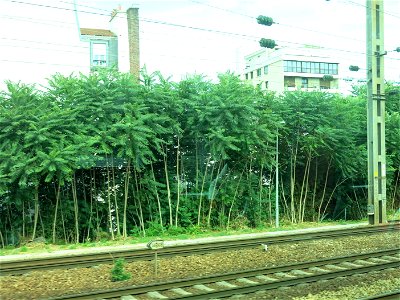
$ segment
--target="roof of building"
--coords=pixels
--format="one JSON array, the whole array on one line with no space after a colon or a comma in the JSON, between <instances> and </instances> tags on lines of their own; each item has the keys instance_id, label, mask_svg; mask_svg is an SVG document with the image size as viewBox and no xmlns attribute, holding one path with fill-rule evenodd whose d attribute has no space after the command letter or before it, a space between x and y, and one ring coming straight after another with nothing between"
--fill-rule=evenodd
<instances>
[{"instance_id":1,"label":"roof of building","mask_svg":"<svg viewBox=\"0 0 400 300\"><path fill-rule=\"evenodd\" d=\"M116 37L116 33L115 35L112 31L104 29L83 28L82 28L81 27L80 31L82 35L100 36L112 37Z\"/></svg>"}]
</instances>

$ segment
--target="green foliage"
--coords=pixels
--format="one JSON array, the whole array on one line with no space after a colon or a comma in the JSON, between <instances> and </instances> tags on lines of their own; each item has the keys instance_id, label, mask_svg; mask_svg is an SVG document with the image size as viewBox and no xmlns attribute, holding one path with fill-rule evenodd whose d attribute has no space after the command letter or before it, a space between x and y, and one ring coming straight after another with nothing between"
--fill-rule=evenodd
<instances>
[{"instance_id":1,"label":"green foliage","mask_svg":"<svg viewBox=\"0 0 400 300\"><path fill-rule=\"evenodd\" d=\"M325 81L332 81L334 79L332 75L325 75L321 78Z\"/></svg>"},{"instance_id":2,"label":"green foliage","mask_svg":"<svg viewBox=\"0 0 400 300\"><path fill-rule=\"evenodd\" d=\"M125 260L122 258L115 260L113 268L111 270L111 281L115 282L118 281L122 281L129 280L131 277L131 273L125 271L124 268L125 264Z\"/></svg>"},{"instance_id":3,"label":"green foliage","mask_svg":"<svg viewBox=\"0 0 400 300\"><path fill-rule=\"evenodd\" d=\"M164 232L165 231L164 228L159 222L154 222L149 221L145 222L147 223L146 235L150 237L161 236Z\"/></svg>"},{"instance_id":4,"label":"green foliage","mask_svg":"<svg viewBox=\"0 0 400 300\"><path fill-rule=\"evenodd\" d=\"M352 98L318 92L289 92L277 97L245 84L233 73L220 74L215 84L198 75L190 76L178 82L172 82L158 72L148 74L142 69L142 82L138 83L128 74L99 70L88 75L52 76L47 91L39 91L33 86L8 82L6 91L0 92L0 227L8 243L13 235L29 236L33 231L33 216L40 217L37 228L47 239L52 233L57 243L97 240L105 240L128 236L121 228L126 226L134 236L160 236L165 231L169 235L196 234L206 228L244 228L273 223L275 190L276 134L279 134L279 159L281 190L281 217L292 222L301 222L300 210L304 221L316 219L319 204L326 208L324 218L341 217L342 207L348 207L347 216L359 217L365 215L366 197L362 190L353 190L352 185L366 185L366 125L365 86L356 87ZM399 87L388 83L386 89L386 129L388 200L395 210L398 205L399 193L400 106Z\"/></svg>"},{"instance_id":5,"label":"green foliage","mask_svg":"<svg viewBox=\"0 0 400 300\"><path fill-rule=\"evenodd\" d=\"M261 47L268 48L272 49L276 47L277 45L275 41L276 40L261 38L259 42L259 43Z\"/></svg>"}]
</instances>

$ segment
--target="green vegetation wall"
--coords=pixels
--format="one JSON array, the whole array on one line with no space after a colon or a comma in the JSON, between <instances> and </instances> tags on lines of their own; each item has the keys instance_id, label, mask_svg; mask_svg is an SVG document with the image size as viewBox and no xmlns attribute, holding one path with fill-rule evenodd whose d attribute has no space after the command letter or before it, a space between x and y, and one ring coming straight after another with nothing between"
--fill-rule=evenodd
<instances>
[{"instance_id":1,"label":"green vegetation wall","mask_svg":"<svg viewBox=\"0 0 400 300\"><path fill-rule=\"evenodd\" d=\"M142 82L136 83L128 74L101 72L67 77L56 75L50 79L47 90L41 91L32 86L8 82L7 87L0 95L0 235L2 245L42 236L52 242L80 242L93 239L161 232L166 228L215 227L272 226L275 208L276 135L279 134L279 168L281 218L287 222L320 221L327 218L363 218L366 214L366 189L358 187L366 184L366 105L361 88L356 96L346 97L319 92L292 92L279 96L261 91L243 83L233 74L221 74L217 83L210 82L200 76L193 76L176 83L162 77L160 73L148 74L142 71ZM399 87L388 85L387 98L388 207L396 210L399 206L400 132Z\"/></svg>"}]
</instances>

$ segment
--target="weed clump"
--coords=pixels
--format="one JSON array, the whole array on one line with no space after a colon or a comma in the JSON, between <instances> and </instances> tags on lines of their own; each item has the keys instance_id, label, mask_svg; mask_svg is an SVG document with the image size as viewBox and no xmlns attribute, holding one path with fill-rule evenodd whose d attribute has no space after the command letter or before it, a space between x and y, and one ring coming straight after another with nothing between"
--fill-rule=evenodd
<instances>
[{"instance_id":1,"label":"weed clump","mask_svg":"<svg viewBox=\"0 0 400 300\"><path fill-rule=\"evenodd\" d=\"M127 280L131 278L131 273L127 272L124 269L125 261L123 258L119 258L121 259L117 259L114 263L114 266L111 271L111 281L115 282L118 281L123 281Z\"/></svg>"}]
</instances>

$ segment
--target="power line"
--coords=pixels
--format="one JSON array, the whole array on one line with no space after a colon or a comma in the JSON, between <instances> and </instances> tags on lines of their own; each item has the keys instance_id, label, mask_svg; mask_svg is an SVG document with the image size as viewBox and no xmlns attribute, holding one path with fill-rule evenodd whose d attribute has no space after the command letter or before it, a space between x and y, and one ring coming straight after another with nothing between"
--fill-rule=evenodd
<instances>
[{"instance_id":1,"label":"power line","mask_svg":"<svg viewBox=\"0 0 400 300\"><path fill-rule=\"evenodd\" d=\"M347 3L351 5L360 6L364 8L367 8L367 6L363 4L359 3L349 0L344 0L341 2L346 3ZM395 18L399 18L400 20L400 16L398 15L393 14L387 11L383 11L383 13L387 15Z\"/></svg>"},{"instance_id":2,"label":"power line","mask_svg":"<svg viewBox=\"0 0 400 300\"><path fill-rule=\"evenodd\" d=\"M144 22L162 25L188 29L192 30L196 30L206 32L230 36L234 36L243 38L255 41L259 41L260 37L248 35L249 34L243 34L212 29L192 26L180 24L176 24L168 22L155 20L144 18L139 18L139 20ZM14 3L31 5L36 6L48 8L65 10L70 11L75 11L75 9L69 8L65 8L54 6L27 2L16 0L2 0ZM366 53L327 47L321 47L326 49L351 53L365 54ZM79 12L92 14L97 15L105 16L109 16L109 14L93 12L83 11L79 11ZM297 45L304 45L301 43L297 43L289 41L277 40L279 43L283 43ZM72 4L72 2L62 1L66 3ZM197 3L202 3L200 2L194 1ZM86 6L92 8L94 7ZM215 7L214 5L210 7ZM321 33L326 35L326 33ZM299 28L294 26L292 27Z\"/></svg>"},{"instance_id":3,"label":"power line","mask_svg":"<svg viewBox=\"0 0 400 300\"><path fill-rule=\"evenodd\" d=\"M1 0L4 1L20 4L35 6L40 7L55 9L63 10L68 11L75 11L75 9L71 8L55 6L42 4L28 2L13 0ZM86 11L81 11L79 12L90 14L98 15L109 16L109 14L101 13Z\"/></svg>"},{"instance_id":4,"label":"power line","mask_svg":"<svg viewBox=\"0 0 400 300\"><path fill-rule=\"evenodd\" d=\"M74 45L68 44L55 43L39 41L32 40L20 39L4 37L0 37L1 40L6 40L19 42L36 43L41 44L58 46L67 47L85 48L89 48L89 46Z\"/></svg>"},{"instance_id":5,"label":"power line","mask_svg":"<svg viewBox=\"0 0 400 300\"><path fill-rule=\"evenodd\" d=\"M246 34L241 34L233 32L229 32L211 29L178 24L171 23L163 21L152 20L150 19L142 18L141 21L160 25L177 27L185 29L195 30L219 34L246 39L252 41L257 41L260 37L253 36ZM12 0L2 0L7 1L15 3L32 5L49 8L55 9L59 9L71 11L75 11L74 9L57 7L55 6L45 5L20 1ZM341 49L325 47L320 47L328 50L340 51L348 53L362 54L365 55L365 52L359 52ZM296 43L288 41L278 40L279 43L284 43L304 46L300 43ZM81 11L81 12L104 16L110 16L106 14L91 12ZM64 3L68 3L72 4L72 2L63 1ZM37 42L35 41L28 41L31 42ZM43 43L46 44L52 44L50 43ZM64 46L70 46L69 44ZM79 45L75 47L80 47ZM393 60L398 60L397 58Z\"/></svg>"},{"instance_id":6,"label":"power line","mask_svg":"<svg viewBox=\"0 0 400 300\"><path fill-rule=\"evenodd\" d=\"M54 63L50 63L42 61L43 62L37 61L26 61L20 60L4 59L0 59L1 62L21 63L28 64L48 65L49 66L61 66L80 67L86 67L90 68L89 64L87 65L80 65L68 64Z\"/></svg>"},{"instance_id":7,"label":"power line","mask_svg":"<svg viewBox=\"0 0 400 300\"><path fill-rule=\"evenodd\" d=\"M343 36L325 32L320 31L313 29L306 28L283 23L281 22L274 22L274 24L286 27L299 29L305 31L331 36L339 38L351 40L356 41L365 42L365 40L355 39L352 37ZM210 7L216 9L228 12L236 15L243 16L247 18L249 18L255 21L256 19L255 17L241 13L234 11L211 5L198 1L194 0L190 0L191 2L199 4Z\"/></svg>"}]
</instances>

